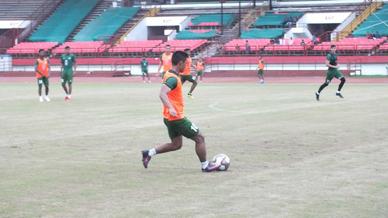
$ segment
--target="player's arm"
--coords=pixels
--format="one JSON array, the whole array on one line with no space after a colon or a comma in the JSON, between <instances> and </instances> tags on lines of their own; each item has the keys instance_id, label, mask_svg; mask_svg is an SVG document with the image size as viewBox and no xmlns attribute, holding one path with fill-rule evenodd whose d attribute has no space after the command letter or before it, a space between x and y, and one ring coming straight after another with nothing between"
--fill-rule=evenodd
<instances>
[{"instance_id":1,"label":"player's arm","mask_svg":"<svg viewBox=\"0 0 388 218\"><path fill-rule=\"evenodd\" d=\"M177 113L175 109L169 100L167 95L171 90L171 89L167 84L163 84L160 91L160 98L164 106L165 106L169 109L169 113L173 116L177 116Z\"/></svg>"},{"instance_id":2,"label":"player's arm","mask_svg":"<svg viewBox=\"0 0 388 218\"><path fill-rule=\"evenodd\" d=\"M76 59L77 58L73 57L73 76L76 72L77 66Z\"/></svg>"},{"instance_id":3,"label":"player's arm","mask_svg":"<svg viewBox=\"0 0 388 218\"><path fill-rule=\"evenodd\" d=\"M331 65L329 60L325 60L327 61L325 63L327 67L334 68L338 68L338 64L337 66L335 65Z\"/></svg>"},{"instance_id":4,"label":"player's arm","mask_svg":"<svg viewBox=\"0 0 388 218\"><path fill-rule=\"evenodd\" d=\"M160 63L158 69L158 73L160 73L160 71L163 65L162 56L160 58Z\"/></svg>"}]
</instances>

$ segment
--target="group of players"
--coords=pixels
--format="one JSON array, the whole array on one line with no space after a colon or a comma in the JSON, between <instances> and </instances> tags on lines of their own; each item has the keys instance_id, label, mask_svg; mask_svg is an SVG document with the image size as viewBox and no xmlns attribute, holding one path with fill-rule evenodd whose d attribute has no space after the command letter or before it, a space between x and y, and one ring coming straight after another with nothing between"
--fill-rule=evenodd
<instances>
[{"instance_id":1,"label":"group of players","mask_svg":"<svg viewBox=\"0 0 388 218\"><path fill-rule=\"evenodd\" d=\"M42 102L46 101L48 102L50 101L49 94L49 85L50 59L51 53L40 48L39 52L39 56L35 63L35 72L37 80L38 86L39 101ZM76 60L75 55L70 53L70 47L66 46L64 54L62 54L60 58L61 62L61 81L62 87L65 92L65 101L71 100L72 88L73 76L76 69ZM45 88L45 94L46 95L42 96L42 91L43 85Z\"/></svg>"},{"instance_id":2,"label":"group of players","mask_svg":"<svg viewBox=\"0 0 388 218\"><path fill-rule=\"evenodd\" d=\"M189 50L171 52L171 48L167 45L166 50L161 57L158 72L162 72L162 85L159 96L163 105L163 113L164 123L167 129L171 142L156 146L141 152L143 165L147 169L152 157L158 154L179 150L182 146L183 140L183 136L192 140L195 142L195 150L201 164L201 170L204 172L213 172L218 170L221 165L207 160L207 156L205 139L198 127L187 118L184 114L184 109L183 84L187 81L193 83L187 95L192 98L192 94L198 83L198 78L203 76L204 64L200 58L194 67ZM36 77L38 82L40 102L46 101L50 101L49 95L49 74L50 68L49 61L50 55L45 51L41 49L39 52L39 57L36 61L35 65ZM70 53L70 48L66 47L63 55L61 55L61 74L62 86L66 94L65 99L66 101L71 99L73 76L76 69L76 60L74 55ZM319 88L315 95L318 102L322 90L327 87L334 77L341 80L336 95L342 99L341 89L345 83L345 78L342 73L338 70L336 46L332 45L331 50L326 57L326 65L328 68L325 81ZM264 69L265 67L263 58L259 57L257 70L260 83L264 83ZM148 63L144 57L140 63L143 75L143 80L145 83L145 76L150 80L148 72ZM197 74L195 80L191 74L191 67L196 68ZM42 86L45 85L45 96L42 96Z\"/></svg>"}]
</instances>

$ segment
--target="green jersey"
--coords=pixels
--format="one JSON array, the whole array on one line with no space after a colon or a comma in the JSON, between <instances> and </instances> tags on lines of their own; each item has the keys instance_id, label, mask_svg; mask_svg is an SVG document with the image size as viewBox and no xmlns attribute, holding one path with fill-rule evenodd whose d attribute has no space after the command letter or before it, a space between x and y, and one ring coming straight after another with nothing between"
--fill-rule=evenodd
<instances>
[{"instance_id":1,"label":"green jersey","mask_svg":"<svg viewBox=\"0 0 388 218\"><path fill-rule=\"evenodd\" d=\"M63 68L64 72L67 73L72 73L73 71L73 67L76 61L75 60L75 55L71 54L63 54L61 57L61 61Z\"/></svg>"},{"instance_id":2,"label":"green jersey","mask_svg":"<svg viewBox=\"0 0 388 218\"><path fill-rule=\"evenodd\" d=\"M331 53L328 53L326 57L330 64L331 65L336 66L337 64L337 54L333 53L329 52ZM329 66L329 70L335 69L330 67Z\"/></svg>"},{"instance_id":3,"label":"green jersey","mask_svg":"<svg viewBox=\"0 0 388 218\"><path fill-rule=\"evenodd\" d=\"M142 72L148 72L148 61L144 59L145 60L140 61L142 62L140 63Z\"/></svg>"}]
</instances>

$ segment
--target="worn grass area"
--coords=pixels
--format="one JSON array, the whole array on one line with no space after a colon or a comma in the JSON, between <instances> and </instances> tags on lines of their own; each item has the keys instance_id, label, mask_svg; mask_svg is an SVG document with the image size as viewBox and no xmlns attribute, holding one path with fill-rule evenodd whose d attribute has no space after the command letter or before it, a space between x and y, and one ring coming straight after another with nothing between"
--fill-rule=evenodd
<instances>
[{"instance_id":1,"label":"worn grass area","mask_svg":"<svg viewBox=\"0 0 388 218\"><path fill-rule=\"evenodd\" d=\"M347 84L343 92L345 100L334 97L336 85L329 86L323 93L320 102L315 102L314 93L319 84L266 84L262 86L251 83L214 83L200 84L193 100L186 98L186 115L199 127L206 137L209 158L218 153L227 153L232 161L229 172L206 174L202 173L191 141L185 139L183 149L173 153L157 156L152 160L148 170L143 169L140 160L140 150L169 140L161 118L161 105L158 98L159 84L97 83L76 83L72 102L65 103L58 83L52 82L51 103L38 103L35 83L2 83L0 90L0 217L298 217L367 217L388 217L388 86L376 84Z\"/></svg>"}]
</instances>

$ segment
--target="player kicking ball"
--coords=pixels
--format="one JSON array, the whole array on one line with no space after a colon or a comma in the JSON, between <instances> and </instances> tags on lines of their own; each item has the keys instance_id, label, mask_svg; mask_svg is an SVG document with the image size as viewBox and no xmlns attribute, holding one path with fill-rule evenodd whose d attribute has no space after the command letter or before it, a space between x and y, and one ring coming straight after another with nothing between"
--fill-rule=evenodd
<instances>
[{"instance_id":1,"label":"player kicking ball","mask_svg":"<svg viewBox=\"0 0 388 218\"><path fill-rule=\"evenodd\" d=\"M66 94L65 98L65 102L71 99L72 89L73 76L76 69L76 64L75 55L71 54L70 51L70 47L66 45L65 49L65 53L61 56L61 65L62 63L61 72L61 78L62 86Z\"/></svg>"},{"instance_id":2,"label":"player kicking ball","mask_svg":"<svg viewBox=\"0 0 388 218\"><path fill-rule=\"evenodd\" d=\"M41 102L45 101L50 102L50 98L48 97L49 91L49 74L50 68L48 58L46 53L43 49L39 49L39 58L36 60L35 65L36 79L37 77L38 87L39 101ZM45 95L46 96L42 97L42 88L43 84L45 87Z\"/></svg>"},{"instance_id":3,"label":"player kicking ball","mask_svg":"<svg viewBox=\"0 0 388 218\"><path fill-rule=\"evenodd\" d=\"M167 128L171 142L157 146L151 149L142 151L142 161L145 168L147 168L152 156L172 151L179 150L182 146L182 135L194 141L196 153L201 163L201 168L203 172L211 172L219 169L220 165L208 161L206 155L206 146L204 137L196 126L188 119L184 115L184 107L182 87L182 83L178 73L181 72L185 69L186 61L189 56L186 52L181 51L173 52L172 61L173 68L166 72L163 78L163 83L160 92L160 96L163 106L163 110L164 122Z\"/></svg>"},{"instance_id":4,"label":"player kicking ball","mask_svg":"<svg viewBox=\"0 0 388 218\"><path fill-rule=\"evenodd\" d=\"M336 45L331 45L330 51L327 55L326 65L328 68L325 83L322 84L319 89L315 94L316 96L316 100L319 101L320 99L320 94L323 89L329 85L331 81L334 77L340 80L341 81L337 90L336 95L337 96L341 98L344 98L342 94L341 95L341 90L344 85L346 80L345 79L344 75L338 70L339 67L337 63Z\"/></svg>"}]
</instances>

